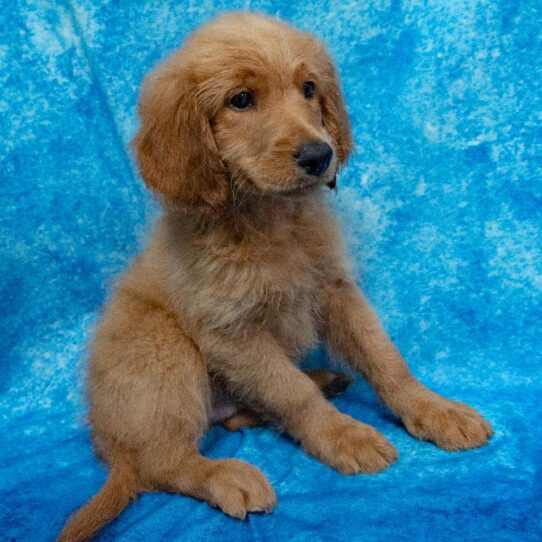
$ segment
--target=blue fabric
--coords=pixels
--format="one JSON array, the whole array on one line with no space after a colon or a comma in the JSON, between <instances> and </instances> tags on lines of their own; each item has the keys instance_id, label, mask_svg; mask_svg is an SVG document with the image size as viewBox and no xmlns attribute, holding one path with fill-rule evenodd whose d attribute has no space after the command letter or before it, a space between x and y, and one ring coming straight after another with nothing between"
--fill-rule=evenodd
<instances>
[{"instance_id":1,"label":"blue fabric","mask_svg":"<svg viewBox=\"0 0 542 542\"><path fill-rule=\"evenodd\" d=\"M214 427L201 445L210 457L241 457L262 468L274 486L280 501L274 513L236 521L190 498L156 493L143 496L100 535L99 540L341 541L346 540L533 541L541 539L542 259L542 4L536 0L331 0L190 1L124 2L82 0L53 2L6 2L0 13L0 311L0 539L23 541L53 540L68 514L98 490L106 474L91 452L82 388L85 346L112 279L140 247L157 208L138 179L127 145L137 126L135 107L138 88L145 72L180 44L190 31L223 9L248 8L275 14L326 39L338 64L355 134L357 151L340 177L336 205L360 282L418 378L442 394L469 402L492 422L496 434L487 448L450 454L411 438L378 403L370 389L360 378L337 403L340 409L380 429L398 448L401 459L381 475L344 477L307 456L293 443L267 428L233 434ZM312 362L326 362L323 354L315 352Z\"/></svg>"}]
</instances>

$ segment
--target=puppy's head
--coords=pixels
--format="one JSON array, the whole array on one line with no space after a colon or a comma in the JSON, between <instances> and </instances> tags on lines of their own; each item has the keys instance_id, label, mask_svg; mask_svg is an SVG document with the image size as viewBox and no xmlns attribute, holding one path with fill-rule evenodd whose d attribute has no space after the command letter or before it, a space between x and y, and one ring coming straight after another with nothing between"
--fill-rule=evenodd
<instances>
[{"instance_id":1,"label":"puppy's head","mask_svg":"<svg viewBox=\"0 0 542 542\"><path fill-rule=\"evenodd\" d=\"M151 189L169 199L208 211L221 208L234 191L268 194L280 194L291 197L306 193L324 184L332 185L338 167L347 160L352 144L349 123L333 64L322 45L312 37L270 17L243 13L226 15L203 27L190 38L185 46L146 78L140 102L141 126L134 140L137 159L144 180Z\"/></svg>"}]
</instances>

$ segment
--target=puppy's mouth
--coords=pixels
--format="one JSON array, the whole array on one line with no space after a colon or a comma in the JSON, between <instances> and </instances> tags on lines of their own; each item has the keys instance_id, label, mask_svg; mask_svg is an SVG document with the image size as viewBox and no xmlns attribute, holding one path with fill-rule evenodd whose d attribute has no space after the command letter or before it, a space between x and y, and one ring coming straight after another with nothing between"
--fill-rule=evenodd
<instances>
[{"instance_id":1,"label":"puppy's mouth","mask_svg":"<svg viewBox=\"0 0 542 542\"><path fill-rule=\"evenodd\" d=\"M326 184L328 186L332 183L326 183L317 180L307 183L301 183L292 187L284 188L277 188L262 190L253 190L251 193L274 197L292 198L305 196L313 193Z\"/></svg>"},{"instance_id":2,"label":"puppy's mouth","mask_svg":"<svg viewBox=\"0 0 542 542\"><path fill-rule=\"evenodd\" d=\"M294 178L290 184L285 186L278 186L265 179L258 180L246 173L242 175L237 174L236 177L237 182L242 181L238 186L242 191L248 194L284 197L294 197L308 195L314 193L322 186L326 186L331 190L336 189L336 174L327 174L319 177L311 176L301 176Z\"/></svg>"},{"instance_id":3,"label":"puppy's mouth","mask_svg":"<svg viewBox=\"0 0 542 542\"><path fill-rule=\"evenodd\" d=\"M282 189L277 193L284 196L294 196L306 194L314 191L323 184L321 180L313 180L309 181L304 181L299 182L296 186L290 188Z\"/></svg>"},{"instance_id":4,"label":"puppy's mouth","mask_svg":"<svg viewBox=\"0 0 542 542\"><path fill-rule=\"evenodd\" d=\"M323 185L327 186L330 190L335 190L337 185L336 178L335 174L332 179L327 182L321 179L302 180L295 186L291 188L280 190L279 194L286 196L294 196L301 195L312 192L319 187Z\"/></svg>"}]
</instances>

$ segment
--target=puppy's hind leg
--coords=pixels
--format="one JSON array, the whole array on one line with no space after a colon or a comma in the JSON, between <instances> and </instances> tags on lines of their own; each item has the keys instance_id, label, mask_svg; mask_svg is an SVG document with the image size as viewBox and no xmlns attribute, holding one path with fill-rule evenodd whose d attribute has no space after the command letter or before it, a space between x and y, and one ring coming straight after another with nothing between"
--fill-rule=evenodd
<instances>
[{"instance_id":1,"label":"puppy's hind leg","mask_svg":"<svg viewBox=\"0 0 542 542\"><path fill-rule=\"evenodd\" d=\"M352 381L352 378L347 374L337 371L317 369L303 371L319 386L327 399L333 398L343 393Z\"/></svg>"},{"instance_id":2,"label":"puppy's hind leg","mask_svg":"<svg viewBox=\"0 0 542 542\"><path fill-rule=\"evenodd\" d=\"M117 408L122 408L124 418L113 432L129 438L139 480L146 489L174 492L204 500L234 517L244 518L248 512L269 510L275 505L275 495L268 481L257 468L236 459L211 460L202 456L198 450L198 441L207 428L210 404L210 381L206 364L195 344L186 335L173 315L159 307L149 307L144 314L136 314L138 325L145 327L130 340L130 352L134 352L132 363L121 376L117 365L117 377L109 389L110 393L120 393L126 373L130 374L130 383L124 398L119 396ZM120 351L125 360L128 344Z\"/></svg>"},{"instance_id":3,"label":"puppy's hind leg","mask_svg":"<svg viewBox=\"0 0 542 542\"><path fill-rule=\"evenodd\" d=\"M206 501L212 506L217 507L230 516L243 520L249 512L270 512L276 504L276 496L270 484L263 474L255 467L243 461L235 459L229 459L211 460L200 455L194 446L190 451L185 450L185 456L164 466L160 471L156 470L152 473L152 485L154 489L188 495ZM175 450L172 457L176 455Z\"/></svg>"},{"instance_id":4,"label":"puppy's hind leg","mask_svg":"<svg viewBox=\"0 0 542 542\"><path fill-rule=\"evenodd\" d=\"M157 370L153 371L153 381L146 386L156 386L156 397L152 402L153 416L148 420L154 429L152 437L138 448L136 459L139 478L147 489L178 493L206 501L231 516L242 519L250 512L270 511L274 507L276 500L275 494L268 481L257 468L237 459L212 460L204 457L198 451L198 440L207 426L209 410L209 379L204 361L196 347L181 331L177 330L175 341L170 341L164 348L162 363L168 368L157 380ZM168 321L164 321L160 326L163 334L167 329ZM206 410L201 409L202 397L206 398ZM169 322L173 330L178 324Z\"/></svg>"},{"instance_id":5,"label":"puppy's hind leg","mask_svg":"<svg viewBox=\"0 0 542 542\"><path fill-rule=\"evenodd\" d=\"M275 494L266 479L256 468L237 460L210 460L200 455L197 444L207 427L210 396L207 368L196 345L187 337L175 317L154 300L150 301L126 289L119 288L97 330L90 360L88 376L89 418L97 451L111 469L108 480L100 492L69 521L60 538L63 542L86 541L122 511L137 494L144 491L165 490L199 498L233 516L243 518L247 512L272 509L275 502Z\"/></svg>"}]
</instances>

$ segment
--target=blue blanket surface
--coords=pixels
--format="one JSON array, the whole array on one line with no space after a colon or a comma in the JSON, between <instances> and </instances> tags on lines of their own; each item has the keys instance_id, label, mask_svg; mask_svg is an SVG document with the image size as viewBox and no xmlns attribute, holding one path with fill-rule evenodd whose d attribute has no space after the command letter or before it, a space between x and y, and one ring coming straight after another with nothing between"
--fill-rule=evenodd
<instances>
[{"instance_id":1,"label":"blue blanket surface","mask_svg":"<svg viewBox=\"0 0 542 542\"><path fill-rule=\"evenodd\" d=\"M355 135L356 152L340 177L336 205L358 279L415 374L426 384L446 396L470 403L492 423L496 433L487 448L451 454L410 437L381 405L361 377L336 403L340 409L378 428L399 449L400 460L382 474L344 477L307 456L293 442L267 428L231 434L215 426L201 444L210 457L240 457L266 472L280 500L274 513L237 521L193 499L162 493L146 494L100 534L99 540L132 541L387 541L537 541L542 539L542 233L542 3L536 0L367 0L151 1L127 2L79 0L6 2L0 13L0 540L52 541L69 513L95 493L107 475L93 455L85 417L83 382L86 346L112 280L142 245L158 209L138 178L128 146L137 125L135 106L143 74L178 46L193 28L226 9L265 10L325 39L338 65ZM324 353L316 352L309 363L327 363Z\"/></svg>"}]
</instances>

